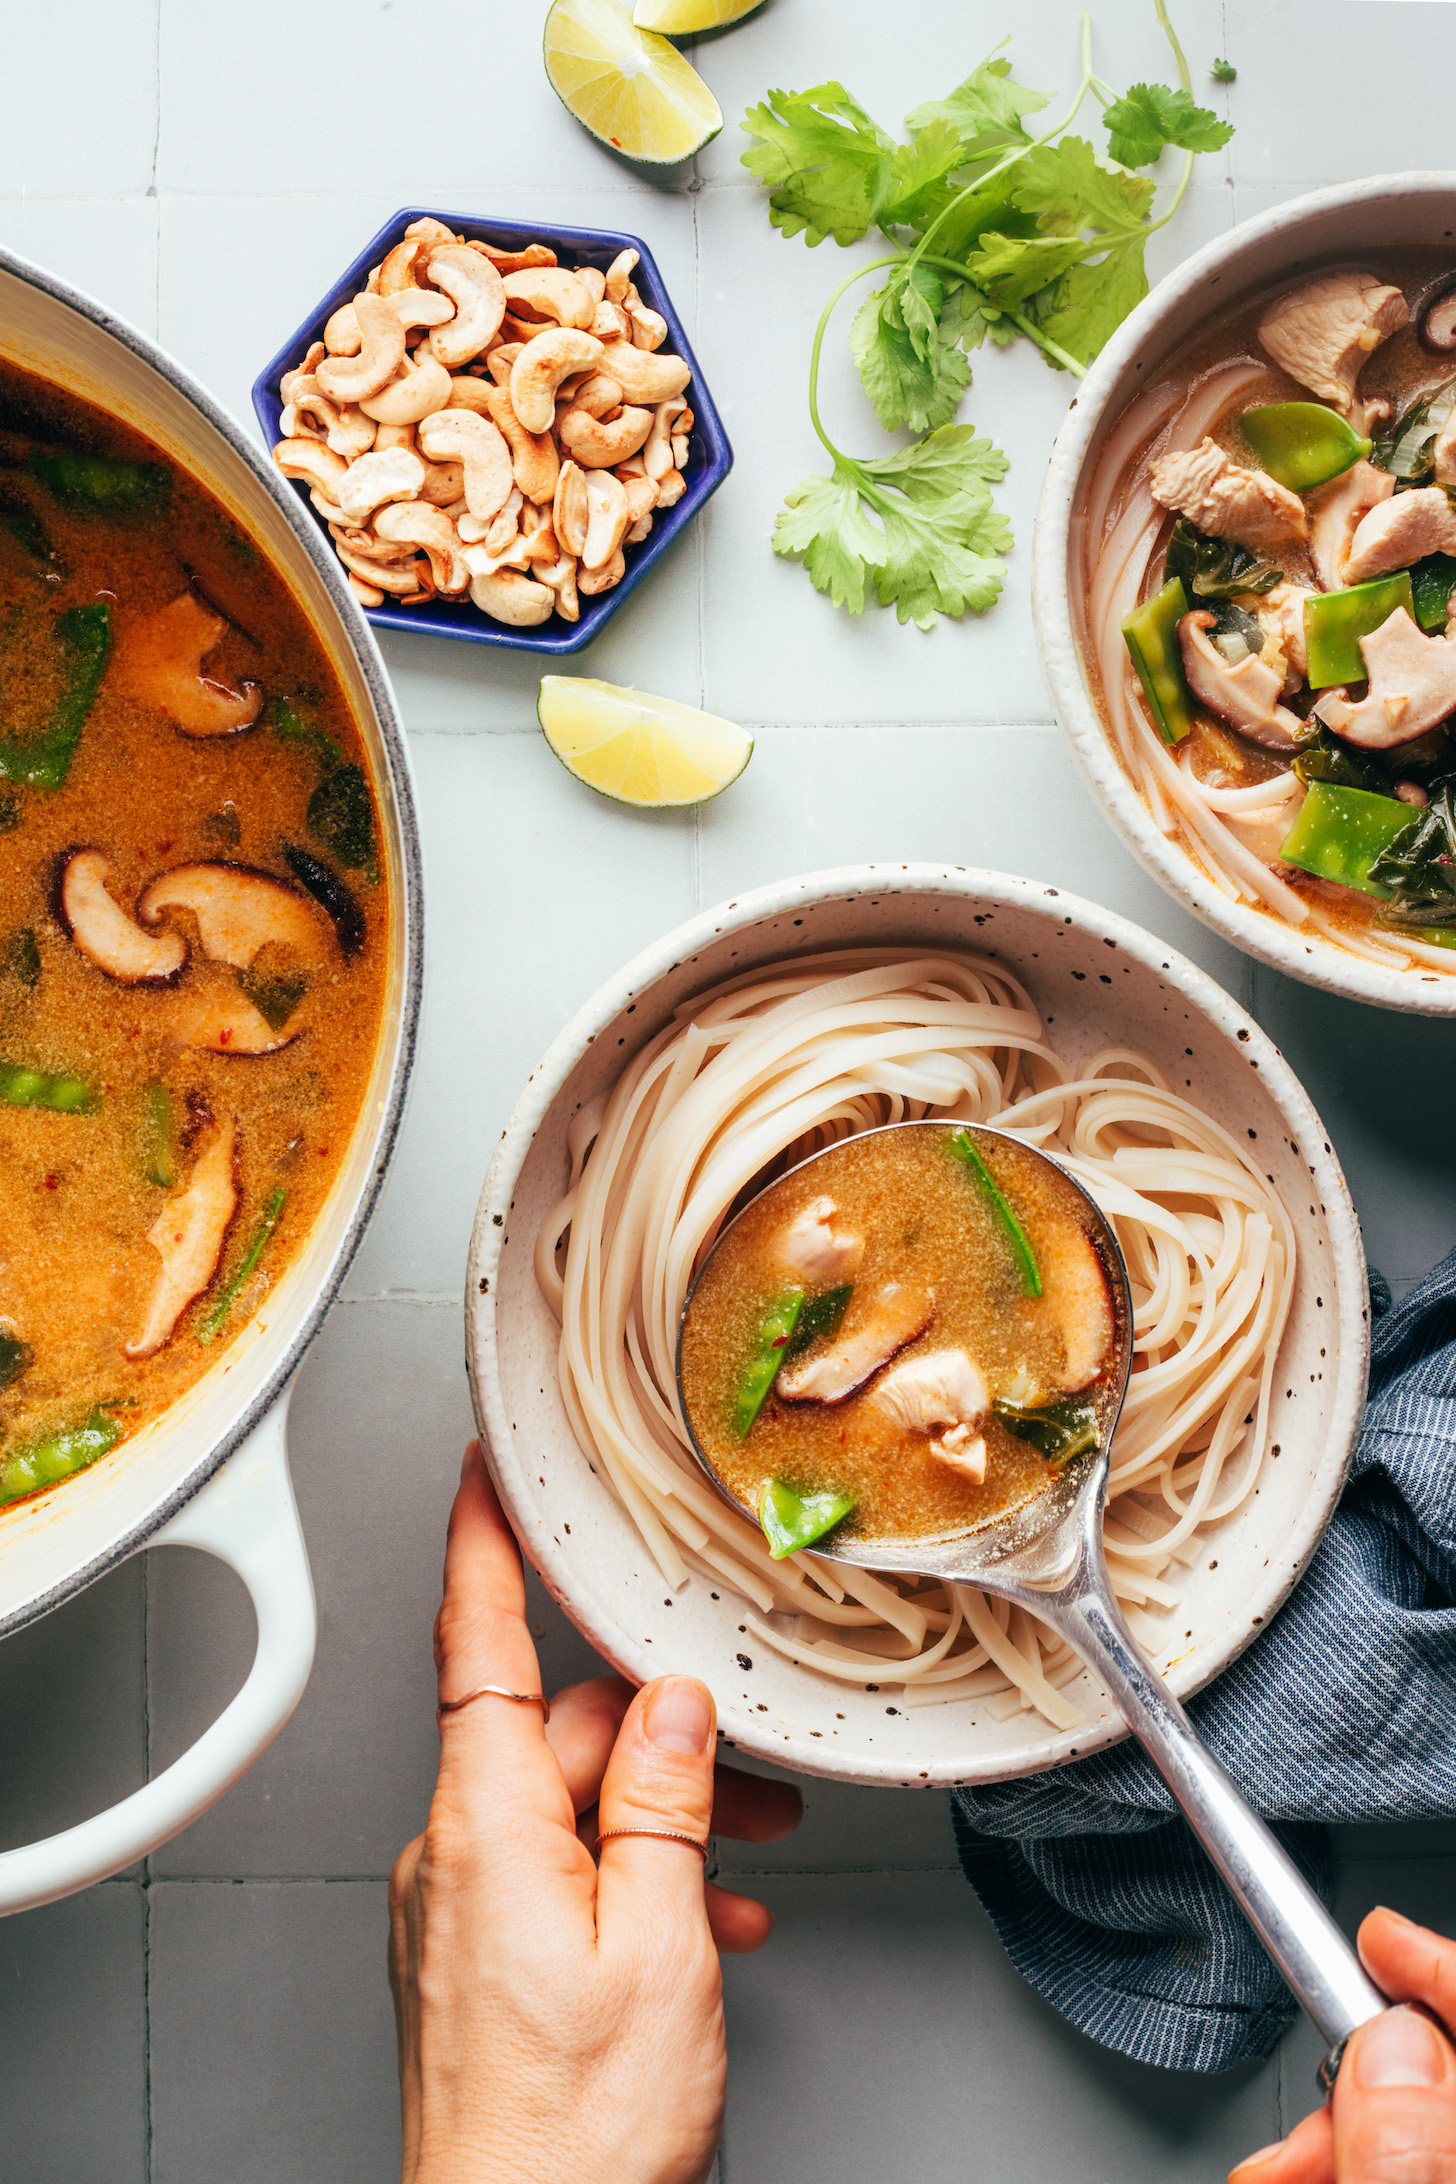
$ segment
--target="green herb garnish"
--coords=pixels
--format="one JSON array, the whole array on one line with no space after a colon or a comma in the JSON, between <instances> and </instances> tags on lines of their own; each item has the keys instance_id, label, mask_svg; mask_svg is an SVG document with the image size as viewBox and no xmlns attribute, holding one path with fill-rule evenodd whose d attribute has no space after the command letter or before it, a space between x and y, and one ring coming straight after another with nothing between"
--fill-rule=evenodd
<instances>
[{"instance_id":1,"label":"green herb garnish","mask_svg":"<svg viewBox=\"0 0 1456 2184\"><path fill-rule=\"evenodd\" d=\"M1082 80L1066 113L1035 138L1024 124L1050 101L1011 80L1009 61L990 56L944 100L926 102L906 116L907 143L887 134L841 83L830 81L805 92L773 91L743 118L752 143L742 162L770 189L770 220L786 236L850 245L877 228L892 248L839 283L821 316L810 358L809 415L834 469L799 481L774 527L775 551L802 560L815 586L855 614L871 595L926 630L937 618L987 610L999 595L1012 533L990 494L1008 466L1002 452L953 420L972 374L968 354L988 338L1001 346L1029 338L1052 366L1078 375L1148 289L1143 255L1148 237L1177 210L1198 153L1219 149L1232 129L1192 99L1191 77L1161 0L1154 1L1177 64L1181 89L1141 82L1117 98L1092 71L1089 19L1084 16ZM849 342L866 392L887 430L907 426L921 438L888 457L851 458L834 445L819 418L818 362L829 315L852 283L877 270L889 276L857 313ZM1185 151L1184 170L1167 213L1152 222L1153 180L1125 170L1153 165L1169 145ZM1107 158L1069 129L1090 94L1104 106Z\"/></svg>"}]
</instances>

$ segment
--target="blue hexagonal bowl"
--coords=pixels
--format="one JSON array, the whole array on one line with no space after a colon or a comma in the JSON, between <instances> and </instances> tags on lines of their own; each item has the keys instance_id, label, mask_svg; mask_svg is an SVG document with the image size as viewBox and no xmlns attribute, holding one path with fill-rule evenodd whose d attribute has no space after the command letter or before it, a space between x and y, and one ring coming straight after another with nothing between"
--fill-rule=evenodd
<instances>
[{"instance_id":1,"label":"blue hexagonal bowl","mask_svg":"<svg viewBox=\"0 0 1456 2184\"><path fill-rule=\"evenodd\" d=\"M269 449L280 439L280 377L300 362L334 311L364 286L370 268L403 238L409 224L426 217L437 218L455 232L515 250L535 241L550 246L564 265L591 264L605 270L623 249L636 249L640 261L634 277L644 301L665 319L669 332L663 349L680 355L691 367L690 403L695 417L684 496L674 507L655 516L653 531L642 545L628 549L626 575L612 591L581 599L580 619L575 625L553 620L539 629L519 630L493 622L469 601L435 600L414 610L389 604L365 611L375 627L404 630L551 655L571 654L588 646L633 591L644 582L726 477L733 463L732 447L648 245L638 236L613 231L547 227L542 224L478 219L425 206L401 209L377 233L259 375L252 388L253 405ZM306 486L296 486L306 504Z\"/></svg>"}]
</instances>

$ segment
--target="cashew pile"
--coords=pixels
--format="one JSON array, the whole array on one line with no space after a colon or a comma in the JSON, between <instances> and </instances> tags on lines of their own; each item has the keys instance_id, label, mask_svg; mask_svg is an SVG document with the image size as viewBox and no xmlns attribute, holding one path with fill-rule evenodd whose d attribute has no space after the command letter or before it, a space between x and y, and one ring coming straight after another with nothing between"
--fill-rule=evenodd
<instances>
[{"instance_id":1,"label":"cashew pile","mask_svg":"<svg viewBox=\"0 0 1456 2184\"><path fill-rule=\"evenodd\" d=\"M683 359L659 353L667 323L643 303L632 280L639 254L626 249L607 268L563 268L544 244L512 252L457 236L436 219L414 222L353 299L335 311L299 367L283 375L279 468L307 484L361 603L413 605L466 595L493 620L519 627L579 618L579 596L606 592L625 575L625 547L646 539L656 511L682 498L694 417L684 397L691 373Z\"/></svg>"}]
</instances>

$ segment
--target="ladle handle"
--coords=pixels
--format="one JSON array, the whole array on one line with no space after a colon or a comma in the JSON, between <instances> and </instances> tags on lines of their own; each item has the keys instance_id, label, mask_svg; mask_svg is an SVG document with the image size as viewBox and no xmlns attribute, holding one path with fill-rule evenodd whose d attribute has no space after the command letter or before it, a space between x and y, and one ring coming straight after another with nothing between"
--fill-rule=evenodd
<instances>
[{"instance_id":1,"label":"ladle handle","mask_svg":"<svg viewBox=\"0 0 1456 2184\"><path fill-rule=\"evenodd\" d=\"M1094 1672L1167 1783L1183 1813L1275 1963L1330 2047L1318 2073L1327 2094L1332 2088L1345 2045L1356 2028L1390 2006L1363 1968L1357 1954L1270 1829L1252 1810L1220 1763L1201 1741L1186 1713L1139 1651L1101 1570L1089 1555L1078 1583L1037 1607Z\"/></svg>"}]
</instances>

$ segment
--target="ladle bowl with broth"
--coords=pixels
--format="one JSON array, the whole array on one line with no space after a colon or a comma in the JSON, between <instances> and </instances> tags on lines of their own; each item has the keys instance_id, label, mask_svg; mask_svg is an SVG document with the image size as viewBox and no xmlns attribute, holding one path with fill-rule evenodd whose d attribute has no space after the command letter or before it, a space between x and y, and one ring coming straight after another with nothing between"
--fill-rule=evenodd
<instances>
[{"instance_id":1,"label":"ladle bowl with broth","mask_svg":"<svg viewBox=\"0 0 1456 2184\"><path fill-rule=\"evenodd\" d=\"M723 1231L698 1275L682 1313L678 1386L698 1453L724 1492L759 1522L776 1559L832 1538L853 1559L980 1530L1039 1500L1076 1459L1107 1445L1127 1374L1125 1276L1100 1217L1078 1184L1053 1160L1005 1133L978 1126L923 1121L859 1133L804 1162L757 1195Z\"/></svg>"}]
</instances>

